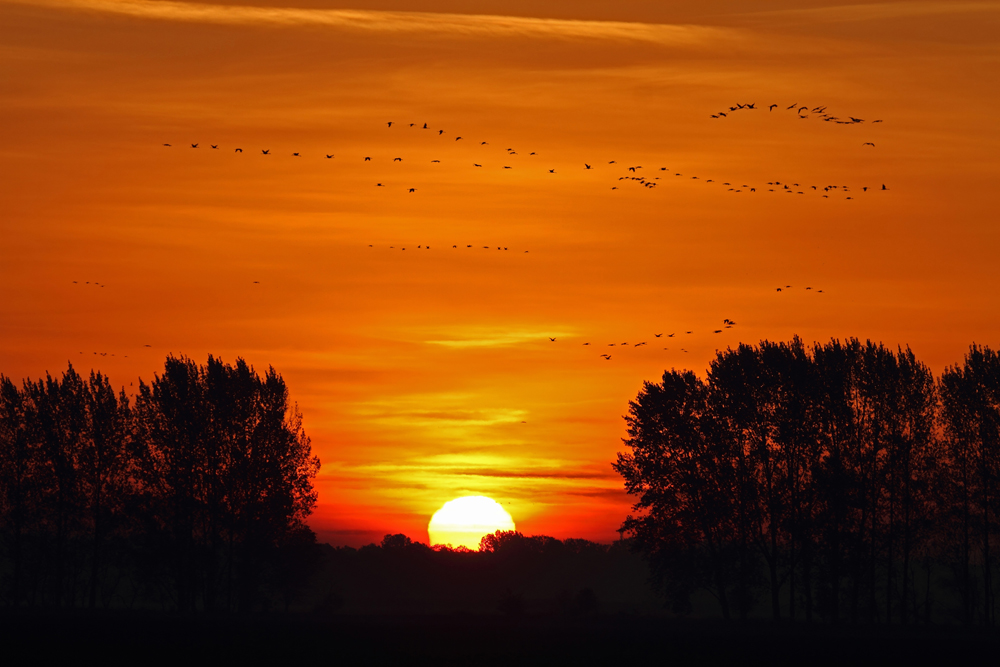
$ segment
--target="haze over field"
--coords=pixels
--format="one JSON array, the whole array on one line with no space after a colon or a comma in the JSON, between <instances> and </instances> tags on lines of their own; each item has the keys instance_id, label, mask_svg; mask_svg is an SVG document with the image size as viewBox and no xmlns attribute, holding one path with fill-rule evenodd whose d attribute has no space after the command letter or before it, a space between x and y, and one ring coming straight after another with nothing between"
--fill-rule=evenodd
<instances>
[{"instance_id":1,"label":"haze over field","mask_svg":"<svg viewBox=\"0 0 1000 667\"><path fill-rule=\"evenodd\" d=\"M628 399L670 367L704 370L718 349L759 340L861 338L910 347L937 372L960 361L971 342L999 346L996 189L1000 150L996 121L1000 12L998 2L734 2L519 2L300 2L290 5L96 0L0 1L4 37L0 47L0 281L0 372L15 379L96 367L125 387L162 369L165 355L244 357L261 372L271 364L285 377L322 464L312 525L322 540L357 546L399 531L425 542L428 519L447 499L485 495L502 503L523 533L610 541L632 504L610 464L620 450Z\"/></svg>"}]
</instances>

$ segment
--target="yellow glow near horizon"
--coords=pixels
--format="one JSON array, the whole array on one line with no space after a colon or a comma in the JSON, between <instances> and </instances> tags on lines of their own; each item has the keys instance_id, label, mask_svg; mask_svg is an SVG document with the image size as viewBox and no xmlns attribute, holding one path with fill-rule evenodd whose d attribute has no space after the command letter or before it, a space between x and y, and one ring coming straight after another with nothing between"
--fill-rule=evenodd
<instances>
[{"instance_id":1,"label":"yellow glow near horizon","mask_svg":"<svg viewBox=\"0 0 1000 667\"><path fill-rule=\"evenodd\" d=\"M515 525L509 513L498 503L492 499L484 496L465 496L445 503L432 517L428 525L428 537L431 545L446 544L455 547L462 546L474 550L478 549L481 537L499 530L510 531L515 530Z\"/></svg>"}]
</instances>

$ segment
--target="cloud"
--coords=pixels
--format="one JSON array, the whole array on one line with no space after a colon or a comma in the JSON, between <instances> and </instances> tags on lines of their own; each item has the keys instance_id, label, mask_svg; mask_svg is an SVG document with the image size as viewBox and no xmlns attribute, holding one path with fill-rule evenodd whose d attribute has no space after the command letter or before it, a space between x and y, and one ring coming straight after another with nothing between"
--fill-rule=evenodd
<instances>
[{"instance_id":1,"label":"cloud","mask_svg":"<svg viewBox=\"0 0 1000 667\"><path fill-rule=\"evenodd\" d=\"M588 470L556 469L530 470L475 468L454 468L452 469L442 469L438 471L447 474L469 476L481 476L499 478L554 480L601 479L617 479L618 475L612 472L605 473Z\"/></svg>"},{"instance_id":2,"label":"cloud","mask_svg":"<svg viewBox=\"0 0 1000 667\"><path fill-rule=\"evenodd\" d=\"M770 22L776 20L781 23L823 23L858 22L952 14L962 14L988 11L995 12L1000 11L1000 6L995 2L971 2L929 0L922 1L843 5L828 7L780 10L746 13L742 16L759 19Z\"/></svg>"},{"instance_id":3,"label":"cloud","mask_svg":"<svg viewBox=\"0 0 1000 667\"><path fill-rule=\"evenodd\" d=\"M427 344L456 348L503 347L512 346L529 342L542 342L547 341L549 337L558 337L570 334L548 331L540 332L516 332L492 334L487 334L480 337L474 337L461 339L441 340L431 340L423 341Z\"/></svg>"},{"instance_id":4,"label":"cloud","mask_svg":"<svg viewBox=\"0 0 1000 667\"><path fill-rule=\"evenodd\" d=\"M693 46L736 34L732 29L697 26L608 21L548 19L524 17L415 12L330 9L305 9L199 4L161 0L28 0L19 0L31 5L119 14L148 19L221 24L287 26L317 26L366 32L447 34L459 36L507 36L541 38L616 40L667 45Z\"/></svg>"}]
</instances>

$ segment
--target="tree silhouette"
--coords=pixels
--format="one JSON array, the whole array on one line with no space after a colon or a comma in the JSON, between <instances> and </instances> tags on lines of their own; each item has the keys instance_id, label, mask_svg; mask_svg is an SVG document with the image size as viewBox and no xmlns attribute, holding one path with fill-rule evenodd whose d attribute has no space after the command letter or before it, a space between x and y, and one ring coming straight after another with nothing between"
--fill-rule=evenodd
<instances>
[{"instance_id":1,"label":"tree silhouette","mask_svg":"<svg viewBox=\"0 0 1000 667\"><path fill-rule=\"evenodd\" d=\"M241 359L232 367L210 356L205 367L185 358L167 358L163 373L148 384L140 382L134 406L123 390L117 396L106 377L93 371L86 381L70 366L60 378L24 382L22 390L0 375L0 573L0 595L12 605L95 606L110 604L125 578L133 603L137 596L160 595L181 610L252 609L282 598L287 609L293 590L305 582L290 571L308 572L315 536L304 523L317 498L311 482L320 467L281 377L271 368L262 379Z\"/></svg>"},{"instance_id":2,"label":"tree silhouette","mask_svg":"<svg viewBox=\"0 0 1000 667\"><path fill-rule=\"evenodd\" d=\"M689 372L668 371L660 384L646 384L625 416L629 435L614 467L624 478L626 491L639 497L634 507L641 515L628 518L623 525L650 560L655 583L680 610L690 592L702 587L718 599L722 615L729 619L734 606L743 619L766 589L772 619L781 619L783 606L792 619L801 608L809 621L815 612L831 621L908 622L916 614L915 555L920 555L926 571L924 610L930 607L931 546L938 540L941 506L939 467L963 464L961 457L945 458L937 436L936 388L932 373L907 349L894 352L883 346L853 339L806 347L797 338L787 343L763 342L718 353L703 383ZM970 450L968 434L952 437L960 453ZM988 549L989 535L984 532L982 552Z\"/></svg>"}]
</instances>

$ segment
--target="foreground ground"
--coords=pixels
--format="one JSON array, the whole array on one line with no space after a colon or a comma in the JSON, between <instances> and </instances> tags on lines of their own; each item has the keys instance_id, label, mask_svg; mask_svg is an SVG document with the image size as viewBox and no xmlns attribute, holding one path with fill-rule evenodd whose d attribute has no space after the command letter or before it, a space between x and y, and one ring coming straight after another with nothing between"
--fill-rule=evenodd
<instances>
[{"instance_id":1,"label":"foreground ground","mask_svg":"<svg viewBox=\"0 0 1000 667\"><path fill-rule=\"evenodd\" d=\"M489 665L528 664L634 664L640 661L658 665L737 664L964 664L996 656L1000 645L997 632L969 631L953 628L864 628L778 625L767 623L731 624L709 621L682 621L648 617L598 616L581 619L530 616L511 618L496 615L336 616L323 618L312 616L187 617L159 614L37 614L0 616L0 640L5 656L24 656L17 664L45 664L57 659L174 663L190 660L282 664L320 660L327 664L409 664L420 663Z\"/></svg>"}]
</instances>

